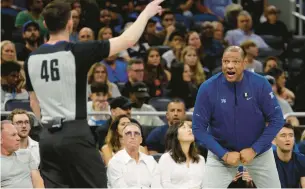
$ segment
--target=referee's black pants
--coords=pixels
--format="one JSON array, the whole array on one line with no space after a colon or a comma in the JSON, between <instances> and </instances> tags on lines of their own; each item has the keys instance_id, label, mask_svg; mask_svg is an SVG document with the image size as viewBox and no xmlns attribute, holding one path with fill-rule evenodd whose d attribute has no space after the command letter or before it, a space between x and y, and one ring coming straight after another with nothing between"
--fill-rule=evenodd
<instances>
[{"instance_id":1,"label":"referee's black pants","mask_svg":"<svg viewBox=\"0 0 305 189\"><path fill-rule=\"evenodd\" d=\"M86 120L76 120L74 121L64 122L61 130L55 132L51 132L47 129L50 125L46 124L41 134L39 143L40 151L40 157L41 161L40 166L41 174L46 188L66 188L70 187L75 188L107 188L107 183L106 168L99 152L96 148L94 138L88 125Z\"/></svg>"}]
</instances>

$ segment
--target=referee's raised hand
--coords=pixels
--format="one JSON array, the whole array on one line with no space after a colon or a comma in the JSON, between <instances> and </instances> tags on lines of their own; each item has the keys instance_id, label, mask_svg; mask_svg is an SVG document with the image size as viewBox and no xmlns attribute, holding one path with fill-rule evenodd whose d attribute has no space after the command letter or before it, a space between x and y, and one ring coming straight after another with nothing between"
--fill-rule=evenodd
<instances>
[{"instance_id":1,"label":"referee's raised hand","mask_svg":"<svg viewBox=\"0 0 305 189\"><path fill-rule=\"evenodd\" d=\"M142 13L148 16L148 19L156 15L157 14L161 15L162 13L162 7L159 5L165 0L154 0L148 4L145 8Z\"/></svg>"}]
</instances>

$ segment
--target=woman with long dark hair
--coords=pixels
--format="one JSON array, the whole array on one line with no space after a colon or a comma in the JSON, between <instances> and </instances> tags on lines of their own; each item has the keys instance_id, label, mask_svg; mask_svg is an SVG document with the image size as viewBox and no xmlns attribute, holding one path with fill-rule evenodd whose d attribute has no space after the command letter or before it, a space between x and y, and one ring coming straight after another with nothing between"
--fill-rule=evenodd
<instances>
[{"instance_id":1,"label":"woman with long dark hair","mask_svg":"<svg viewBox=\"0 0 305 189\"><path fill-rule=\"evenodd\" d=\"M196 97L198 89L192 82L192 74L190 68L188 64L176 64L171 67L171 72L172 76L167 88L169 91L167 95L171 98L179 98L183 100L185 104L187 109L194 107L194 104Z\"/></svg>"},{"instance_id":2,"label":"woman with long dark hair","mask_svg":"<svg viewBox=\"0 0 305 189\"><path fill-rule=\"evenodd\" d=\"M165 147L167 152L162 155L159 161L160 173L161 179L161 183L162 187L167 188L203 188L203 179L205 163L205 159L198 152L194 140L194 136L192 132L192 123L189 121L184 121L169 127L167 132L166 137Z\"/></svg>"}]
</instances>

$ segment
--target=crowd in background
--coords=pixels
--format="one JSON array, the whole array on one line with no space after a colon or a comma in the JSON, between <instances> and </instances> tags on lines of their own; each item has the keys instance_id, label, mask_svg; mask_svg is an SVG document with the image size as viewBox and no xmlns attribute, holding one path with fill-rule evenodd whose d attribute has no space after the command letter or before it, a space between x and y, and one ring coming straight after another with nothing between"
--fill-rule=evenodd
<instances>
[{"instance_id":1,"label":"crowd in background","mask_svg":"<svg viewBox=\"0 0 305 189\"><path fill-rule=\"evenodd\" d=\"M126 149L127 136L142 137L137 145L142 153L151 155L161 153L160 165L178 164L187 160L181 160L178 156L185 157L182 146L189 146L191 155L191 162L204 167L205 151L203 147L198 152L192 148L194 141L193 137L184 136L184 132L191 132L191 117L186 116L186 111L192 111L198 90L201 84L217 73L221 72L221 58L225 48L230 45L240 46L245 52L246 69L265 76L269 81L281 107L283 114L305 111L305 94L304 43L295 50L293 32L288 30L285 24L278 19L279 10L265 1L243 1L242 6L229 0L216 1L212 0L165 0L162 5L164 10L161 16L157 16L150 19L141 38L138 43L130 48L93 65L88 73L88 85L87 90L88 96L87 113L110 112L110 115L98 114L88 116L88 123L91 127L101 154L106 165L112 165L108 171L109 183L110 187L120 187L125 181L115 182L115 170L126 155L122 150ZM42 10L51 0L30 0L24 1L2 0L1 5L2 26L1 33L1 111L8 110L6 104L14 100L28 100L29 96L25 88L25 81L23 65L30 53L48 40L48 32L43 23ZM71 14L73 21L73 31L70 36L70 42L84 42L92 40L106 40L119 35L134 22L149 0L67 0L71 5ZM180 168L174 180L175 186L167 180L170 175L169 170L161 170L161 177L166 178L161 184L165 187L178 186L184 183L194 186L200 186L200 167L196 166L190 177L198 174L194 183L188 183L186 178L181 175L184 168ZM143 112L167 111L166 117L159 116L133 115L132 112ZM290 115L285 121L293 126L303 125L305 121ZM148 157L144 156L143 162L152 166L150 171L154 172L155 163ZM150 173L144 172L142 177L148 178L145 182L152 186L155 181L151 181ZM250 176L242 175L248 187L254 187ZM304 153L304 140L293 150ZM296 128L295 133L297 144L301 139L302 131ZM36 142L27 142L30 147L36 150ZM131 123L136 125L126 130L122 128ZM174 156L166 152L171 150L179 151ZM132 183L133 179L125 175L125 179ZM236 182L242 176L238 174L234 180ZM39 157L35 153L35 161L39 161ZM30 126L29 119L27 124L20 124L24 126ZM28 135L31 128L27 128ZM174 146L180 143L181 147ZM165 141L166 132L168 137Z\"/></svg>"}]
</instances>

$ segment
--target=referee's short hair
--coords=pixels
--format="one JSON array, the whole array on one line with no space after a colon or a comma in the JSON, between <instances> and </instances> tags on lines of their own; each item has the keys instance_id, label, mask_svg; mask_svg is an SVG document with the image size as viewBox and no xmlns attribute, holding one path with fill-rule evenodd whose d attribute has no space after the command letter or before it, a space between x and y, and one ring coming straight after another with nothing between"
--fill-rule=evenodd
<instances>
[{"instance_id":1,"label":"referee's short hair","mask_svg":"<svg viewBox=\"0 0 305 189\"><path fill-rule=\"evenodd\" d=\"M65 29L69 19L71 18L71 9L70 4L67 3L59 0L55 0L47 5L44 9L42 13L43 17L44 17L45 23L50 33L50 34L55 33L57 33Z\"/></svg>"}]
</instances>

